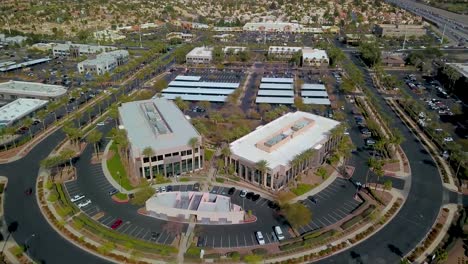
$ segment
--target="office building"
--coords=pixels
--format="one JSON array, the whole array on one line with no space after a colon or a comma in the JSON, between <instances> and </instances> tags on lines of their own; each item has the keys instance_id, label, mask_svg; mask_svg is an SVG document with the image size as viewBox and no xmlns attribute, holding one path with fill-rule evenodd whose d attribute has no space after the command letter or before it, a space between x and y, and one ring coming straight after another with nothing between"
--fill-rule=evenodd
<instances>
[{"instance_id":1,"label":"office building","mask_svg":"<svg viewBox=\"0 0 468 264\"><path fill-rule=\"evenodd\" d=\"M9 102L20 98L39 99L53 101L57 100L62 97L66 95L67 91L65 87L57 85L52 85L39 83L16 81L9 81L4 83L0 83L0 101L5 101Z\"/></svg>"},{"instance_id":2,"label":"office building","mask_svg":"<svg viewBox=\"0 0 468 264\"><path fill-rule=\"evenodd\" d=\"M192 50L186 55L186 63L189 64L207 64L211 63L212 59L212 54L213 48L211 47L197 47Z\"/></svg>"},{"instance_id":3,"label":"office building","mask_svg":"<svg viewBox=\"0 0 468 264\"><path fill-rule=\"evenodd\" d=\"M114 51L106 52L96 55L96 58L88 59L77 64L77 66L79 73L94 73L98 75L101 75L107 72L111 71L117 67L124 64L128 61L129 52L125 50L116 50Z\"/></svg>"},{"instance_id":4,"label":"office building","mask_svg":"<svg viewBox=\"0 0 468 264\"><path fill-rule=\"evenodd\" d=\"M33 116L34 113L40 109L44 108L48 102L47 100L36 99L20 98L14 101L9 103L5 105L0 108L0 128L1 128L13 125L20 120L28 116Z\"/></svg>"},{"instance_id":5,"label":"office building","mask_svg":"<svg viewBox=\"0 0 468 264\"><path fill-rule=\"evenodd\" d=\"M235 141L230 144L231 155L228 160L228 164L234 166L236 174L243 180L252 184L266 188L270 190L275 191L282 189L298 175L308 169L317 167L325 161L326 157L335 146L337 141L330 136L332 129L338 126L339 122L323 117L304 112L296 111L298 112L288 113L277 119L263 126L259 127L249 134ZM259 162L266 162L267 167L265 171L259 171L258 166Z\"/></svg>"},{"instance_id":6,"label":"office building","mask_svg":"<svg viewBox=\"0 0 468 264\"><path fill-rule=\"evenodd\" d=\"M103 52L107 52L118 49L116 47L108 46L101 46L82 44L74 44L70 42L68 42L64 44L59 43L54 45L52 49L54 57L55 56L67 56L74 57L85 56L94 54L98 54Z\"/></svg>"},{"instance_id":7,"label":"office building","mask_svg":"<svg viewBox=\"0 0 468 264\"><path fill-rule=\"evenodd\" d=\"M376 24L374 31L377 36L382 37L404 37L406 34L406 37L420 37L426 35L427 31L424 27L423 25L415 25L393 24L378 24L377 26Z\"/></svg>"},{"instance_id":8,"label":"office building","mask_svg":"<svg viewBox=\"0 0 468 264\"><path fill-rule=\"evenodd\" d=\"M329 59L327 54L325 50L314 49L310 48L303 48L302 51L302 65L305 66L314 66L319 67L323 65L328 65L329 63Z\"/></svg>"},{"instance_id":9,"label":"office building","mask_svg":"<svg viewBox=\"0 0 468 264\"><path fill-rule=\"evenodd\" d=\"M119 108L119 116L121 128L126 130L129 143L129 158L132 169L136 174L149 179L153 176L159 174L169 177L199 170L203 167L203 157L202 138L185 116L173 102L162 98L156 98L148 100L136 101L121 104ZM154 156L148 157L143 154L144 149L149 147L153 150ZM194 148L188 143L194 138L198 142Z\"/></svg>"},{"instance_id":10,"label":"office building","mask_svg":"<svg viewBox=\"0 0 468 264\"><path fill-rule=\"evenodd\" d=\"M243 30L246 31L271 32L300 32L303 26L297 23L283 22L260 22L258 23L247 23L243 26Z\"/></svg>"}]
</instances>

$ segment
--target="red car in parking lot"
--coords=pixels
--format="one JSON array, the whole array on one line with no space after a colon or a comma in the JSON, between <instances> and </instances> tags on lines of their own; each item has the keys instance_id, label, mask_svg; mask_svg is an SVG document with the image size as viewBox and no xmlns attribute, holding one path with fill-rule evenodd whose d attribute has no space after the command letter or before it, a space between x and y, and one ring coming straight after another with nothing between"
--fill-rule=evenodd
<instances>
[{"instance_id":1,"label":"red car in parking lot","mask_svg":"<svg viewBox=\"0 0 468 264\"><path fill-rule=\"evenodd\" d=\"M114 230L118 228L123 222L121 219L117 219L112 225L111 228Z\"/></svg>"}]
</instances>

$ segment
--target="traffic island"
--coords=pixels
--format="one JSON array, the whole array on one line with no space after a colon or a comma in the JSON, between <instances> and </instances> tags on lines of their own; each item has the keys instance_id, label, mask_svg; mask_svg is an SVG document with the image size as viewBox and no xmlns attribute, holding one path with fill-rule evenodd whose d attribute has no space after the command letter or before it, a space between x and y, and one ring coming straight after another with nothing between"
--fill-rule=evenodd
<instances>
[{"instance_id":1,"label":"traffic island","mask_svg":"<svg viewBox=\"0 0 468 264\"><path fill-rule=\"evenodd\" d=\"M118 203L128 203L130 200L129 196L127 194L123 193L118 193L112 196L112 200Z\"/></svg>"}]
</instances>

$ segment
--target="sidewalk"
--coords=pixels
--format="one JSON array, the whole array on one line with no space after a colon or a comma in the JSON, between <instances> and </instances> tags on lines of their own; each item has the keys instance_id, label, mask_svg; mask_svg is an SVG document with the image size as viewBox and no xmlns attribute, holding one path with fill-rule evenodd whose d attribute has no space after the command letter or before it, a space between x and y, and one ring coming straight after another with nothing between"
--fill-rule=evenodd
<instances>
[{"instance_id":1,"label":"sidewalk","mask_svg":"<svg viewBox=\"0 0 468 264\"><path fill-rule=\"evenodd\" d=\"M312 196L320 192L326 188L335 181L338 176L340 175L338 171L334 170L332 174L323 182L318 186L306 193L296 197L290 200L288 203L295 203L301 200L303 200L307 198L308 196Z\"/></svg>"},{"instance_id":2,"label":"sidewalk","mask_svg":"<svg viewBox=\"0 0 468 264\"><path fill-rule=\"evenodd\" d=\"M106 178L109 183L117 190L122 190L121 193L127 194L131 194L137 192L137 188L129 191L120 186L117 182L112 176L110 172L107 167L107 156L110 148L112 144L113 140L110 140L105 149L102 155L101 164L102 171Z\"/></svg>"}]
</instances>

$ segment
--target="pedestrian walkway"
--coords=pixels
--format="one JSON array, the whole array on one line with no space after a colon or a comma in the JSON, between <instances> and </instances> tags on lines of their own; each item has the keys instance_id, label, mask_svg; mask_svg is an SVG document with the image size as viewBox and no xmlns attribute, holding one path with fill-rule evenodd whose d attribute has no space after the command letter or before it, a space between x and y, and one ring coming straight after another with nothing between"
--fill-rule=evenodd
<instances>
[{"instance_id":1,"label":"pedestrian walkway","mask_svg":"<svg viewBox=\"0 0 468 264\"><path fill-rule=\"evenodd\" d=\"M192 235L196 224L195 223L195 222L192 218L191 221L188 226L187 230L183 236L181 240L181 242L179 246L179 250L177 258L177 263L184 263L184 255L188 248L190 247Z\"/></svg>"},{"instance_id":2,"label":"pedestrian walkway","mask_svg":"<svg viewBox=\"0 0 468 264\"><path fill-rule=\"evenodd\" d=\"M335 169L332 174L323 182L318 186L314 188L308 192L294 198L289 201L289 203L295 203L302 200L306 199L308 196L312 196L320 192L325 189L336 180L336 179L340 174Z\"/></svg>"}]
</instances>

